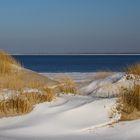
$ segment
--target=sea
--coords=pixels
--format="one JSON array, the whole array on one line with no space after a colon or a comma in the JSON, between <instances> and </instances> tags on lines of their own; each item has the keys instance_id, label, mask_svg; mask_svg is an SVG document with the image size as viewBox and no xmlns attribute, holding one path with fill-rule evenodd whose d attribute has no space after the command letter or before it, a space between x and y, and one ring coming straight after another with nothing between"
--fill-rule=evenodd
<instances>
[{"instance_id":1,"label":"sea","mask_svg":"<svg viewBox=\"0 0 140 140\"><path fill-rule=\"evenodd\" d=\"M18 61L26 68L42 73L59 73L68 72L66 73L73 72L89 72L106 71L110 71L121 72L125 70L125 68L133 64L140 62L140 55L123 55L119 54L121 55L13 55L17 60Z\"/></svg>"}]
</instances>

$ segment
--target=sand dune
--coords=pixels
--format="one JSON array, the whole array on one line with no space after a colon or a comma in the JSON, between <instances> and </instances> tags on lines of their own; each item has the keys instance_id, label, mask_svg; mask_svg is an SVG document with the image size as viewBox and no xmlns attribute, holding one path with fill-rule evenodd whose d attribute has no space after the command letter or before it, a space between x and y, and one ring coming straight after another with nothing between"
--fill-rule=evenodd
<instances>
[{"instance_id":1,"label":"sand dune","mask_svg":"<svg viewBox=\"0 0 140 140\"><path fill-rule=\"evenodd\" d=\"M130 140L132 139L137 140L140 138L140 134L138 132L140 127L139 125L140 121L134 121L130 122L120 123L111 127L109 125L111 121L108 116L108 112L110 108L115 102L114 98L110 99L106 99L94 98L86 96L61 95L54 101L50 103L43 103L36 106L33 112L23 116L15 117L4 118L0 120L0 140L34 140L32 139L41 140L64 140L77 139L81 140L84 139L88 140L93 139L102 140L100 139L111 140L113 139L118 140L126 140L124 139Z\"/></svg>"},{"instance_id":2,"label":"sand dune","mask_svg":"<svg viewBox=\"0 0 140 140\"><path fill-rule=\"evenodd\" d=\"M124 73L116 73L103 79L101 79L93 80L90 84L86 85L80 89L80 93L82 93L84 95L88 95L96 97L104 97L102 98L111 97L115 97L119 95L120 93L121 95L121 89L123 88L127 88L127 89L131 88L134 84L135 83L140 84L140 78L136 79L136 77L135 76L131 74L132 75L128 75Z\"/></svg>"},{"instance_id":3,"label":"sand dune","mask_svg":"<svg viewBox=\"0 0 140 140\"><path fill-rule=\"evenodd\" d=\"M4 118L0 119L0 140L69 140L73 139L80 140L94 140L92 139L101 140L139 140L140 136L139 129L140 131L140 120L133 121L127 122L121 122L114 124L119 118L119 113L117 117L109 118L111 108L115 105L116 99L114 98L99 98L102 97L107 97L109 91L110 97L114 96L114 93L117 92L117 88L121 85L126 86L133 83L133 78L129 78L124 75L124 73L117 73L107 77L103 79L99 79L88 82L88 85L86 85L81 89L85 92L84 96L80 95L61 95L52 102L44 103L37 105L32 112L28 114L23 116ZM78 77L78 79L84 81L86 74L84 76Z\"/></svg>"}]
</instances>

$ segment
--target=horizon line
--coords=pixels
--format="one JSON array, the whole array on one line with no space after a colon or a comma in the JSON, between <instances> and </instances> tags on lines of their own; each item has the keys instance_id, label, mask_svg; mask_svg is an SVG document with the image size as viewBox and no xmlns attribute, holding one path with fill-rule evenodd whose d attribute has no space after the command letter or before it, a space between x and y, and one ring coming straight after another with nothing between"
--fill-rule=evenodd
<instances>
[{"instance_id":1,"label":"horizon line","mask_svg":"<svg viewBox=\"0 0 140 140\"><path fill-rule=\"evenodd\" d=\"M23 53L23 54L18 53L20 54L14 53L16 54L9 54L12 55L72 55L70 56L74 55L72 56L77 55L140 55L140 53L90 53L92 54L84 53L77 53L73 54L63 53L51 53L47 54L49 53L43 54L45 53L42 54L38 53L40 54L35 53L31 54L33 53L29 54L24 53L26 54Z\"/></svg>"}]
</instances>

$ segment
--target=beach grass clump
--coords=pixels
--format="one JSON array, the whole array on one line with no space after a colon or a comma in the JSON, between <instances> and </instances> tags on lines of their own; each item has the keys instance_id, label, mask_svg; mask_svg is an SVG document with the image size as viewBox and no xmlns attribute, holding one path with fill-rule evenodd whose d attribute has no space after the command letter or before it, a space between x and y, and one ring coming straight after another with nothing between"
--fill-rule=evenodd
<instances>
[{"instance_id":1,"label":"beach grass clump","mask_svg":"<svg viewBox=\"0 0 140 140\"><path fill-rule=\"evenodd\" d=\"M3 75L0 76L0 89L4 89L17 90L22 89L20 88L24 87L25 84L24 83L22 80L22 79L19 78L19 74L17 73L13 74L9 74Z\"/></svg>"},{"instance_id":2,"label":"beach grass clump","mask_svg":"<svg viewBox=\"0 0 140 140\"><path fill-rule=\"evenodd\" d=\"M24 74L21 72L17 72L19 73L15 73L3 75L0 76L0 89L4 89L17 90L21 90L25 88L37 88L35 89L43 88L44 84L44 82L38 80L38 81L33 80L35 79L30 79L29 81L25 81L23 80Z\"/></svg>"},{"instance_id":3,"label":"beach grass clump","mask_svg":"<svg viewBox=\"0 0 140 140\"><path fill-rule=\"evenodd\" d=\"M24 96L22 95L20 95L16 97L14 96L13 98L6 100L4 100L0 101L0 117L16 116L19 115L25 114L30 112L33 108L33 106L31 102Z\"/></svg>"},{"instance_id":4,"label":"beach grass clump","mask_svg":"<svg viewBox=\"0 0 140 140\"><path fill-rule=\"evenodd\" d=\"M136 63L136 64L130 66L125 69L127 70L125 70L127 74L139 75L138 76L140 75L140 63Z\"/></svg>"},{"instance_id":5,"label":"beach grass clump","mask_svg":"<svg viewBox=\"0 0 140 140\"><path fill-rule=\"evenodd\" d=\"M35 92L37 93L32 92L28 93L29 92L22 92L21 95L22 95L28 99L33 105L38 104L44 102L51 102L54 98L55 100L55 94L53 90L54 89L48 88L50 87L46 87L40 90L42 91L39 92Z\"/></svg>"},{"instance_id":6,"label":"beach grass clump","mask_svg":"<svg viewBox=\"0 0 140 140\"><path fill-rule=\"evenodd\" d=\"M121 119L119 119L123 121L136 119L140 118L140 85L135 85L130 89L122 89L122 93L120 95L119 99L117 101L117 109L120 113L121 115Z\"/></svg>"},{"instance_id":7,"label":"beach grass clump","mask_svg":"<svg viewBox=\"0 0 140 140\"><path fill-rule=\"evenodd\" d=\"M55 97L55 95L54 90L47 86L47 84L45 80L41 80L44 78L36 78L37 76L33 73L32 75L32 72L28 72L28 70L22 69L21 65L12 57L5 52L4 51L0 51L0 95L2 96L4 91L6 99L0 98L0 117L9 116L13 116L25 114L29 112L33 109L34 105L44 102L51 102ZM12 98L11 95L10 95L12 92Z\"/></svg>"},{"instance_id":8,"label":"beach grass clump","mask_svg":"<svg viewBox=\"0 0 140 140\"><path fill-rule=\"evenodd\" d=\"M11 73L12 69L12 66L16 65L14 66L20 66L20 65L13 57L9 55L5 52L1 50L0 51L0 74L7 74Z\"/></svg>"},{"instance_id":9,"label":"beach grass clump","mask_svg":"<svg viewBox=\"0 0 140 140\"><path fill-rule=\"evenodd\" d=\"M136 63L136 64L130 66L125 69L126 74L129 75L131 74L138 79L133 79L135 80L133 84L132 83L131 87L127 88L123 88L121 89L121 93L117 101L117 111L119 111L121 115L121 116L120 120L124 121L128 120L132 120L140 118L140 85L137 80L139 80L140 72L140 63Z\"/></svg>"},{"instance_id":10,"label":"beach grass clump","mask_svg":"<svg viewBox=\"0 0 140 140\"><path fill-rule=\"evenodd\" d=\"M17 61L11 56L9 54L2 50L0 50L0 60L8 63L18 65Z\"/></svg>"},{"instance_id":11,"label":"beach grass clump","mask_svg":"<svg viewBox=\"0 0 140 140\"><path fill-rule=\"evenodd\" d=\"M46 100L49 102L51 102L54 98L55 100L56 95L55 90L52 88L48 87L44 87L43 90L44 95L48 94L47 95L45 99Z\"/></svg>"},{"instance_id":12,"label":"beach grass clump","mask_svg":"<svg viewBox=\"0 0 140 140\"><path fill-rule=\"evenodd\" d=\"M41 93L37 93L31 92L30 93L26 92L22 92L22 91L16 95L15 95L11 98L5 100L1 100L0 103L0 117L10 116L14 116L26 114L32 111L34 107L34 105L45 102L51 102L55 97L55 95L52 89L48 88L44 88L46 89L43 89Z\"/></svg>"},{"instance_id":13,"label":"beach grass clump","mask_svg":"<svg viewBox=\"0 0 140 140\"><path fill-rule=\"evenodd\" d=\"M64 77L60 77L59 82L58 89L59 87L59 92L65 94L69 94L69 93L73 94L77 94L78 92L76 84L73 80L71 80L73 79L68 76L62 76Z\"/></svg>"}]
</instances>

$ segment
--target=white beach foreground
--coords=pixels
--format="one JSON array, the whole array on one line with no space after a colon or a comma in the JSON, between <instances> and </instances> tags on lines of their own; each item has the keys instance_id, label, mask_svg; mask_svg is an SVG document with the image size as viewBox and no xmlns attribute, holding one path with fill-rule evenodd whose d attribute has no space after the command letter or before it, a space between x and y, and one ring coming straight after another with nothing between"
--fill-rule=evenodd
<instances>
[{"instance_id":1,"label":"white beach foreground","mask_svg":"<svg viewBox=\"0 0 140 140\"><path fill-rule=\"evenodd\" d=\"M54 101L50 103L43 103L36 106L34 110L30 113L26 115L17 117L12 117L0 119L0 140L58 140L69 140L73 139L82 140L94 140L92 139L100 140L104 139L105 140L139 140L140 136L139 129L140 131L140 120L115 124L112 126L106 124L110 124L110 120L108 114L110 108L115 102L115 98L107 99L98 99L87 96L78 96L66 95L62 95Z\"/></svg>"},{"instance_id":2,"label":"white beach foreground","mask_svg":"<svg viewBox=\"0 0 140 140\"><path fill-rule=\"evenodd\" d=\"M93 73L72 73L71 76L75 81L82 82L84 81L86 84L81 88L81 92L83 91L84 96L80 95L64 95L62 94L53 101L49 103L43 103L35 106L34 110L30 113L26 115L16 117L2 118L0 120L0 140L73 140L133 140L140 140L140 134L139 132L140 128L140 120L131 121L125 122L113 123L116 122L119 116L114 117L113 119L109 118L112 106L114 106L116 102L116 98L113 96L120 93L118 89L121 86L129 87L133 83L134 79L130 77L130 78L126 77L123 73L116 73L103 79L95 80L91 80ZM44 74L51 77L58 76L54 74Z\"/></svg>"}]
</instances>

